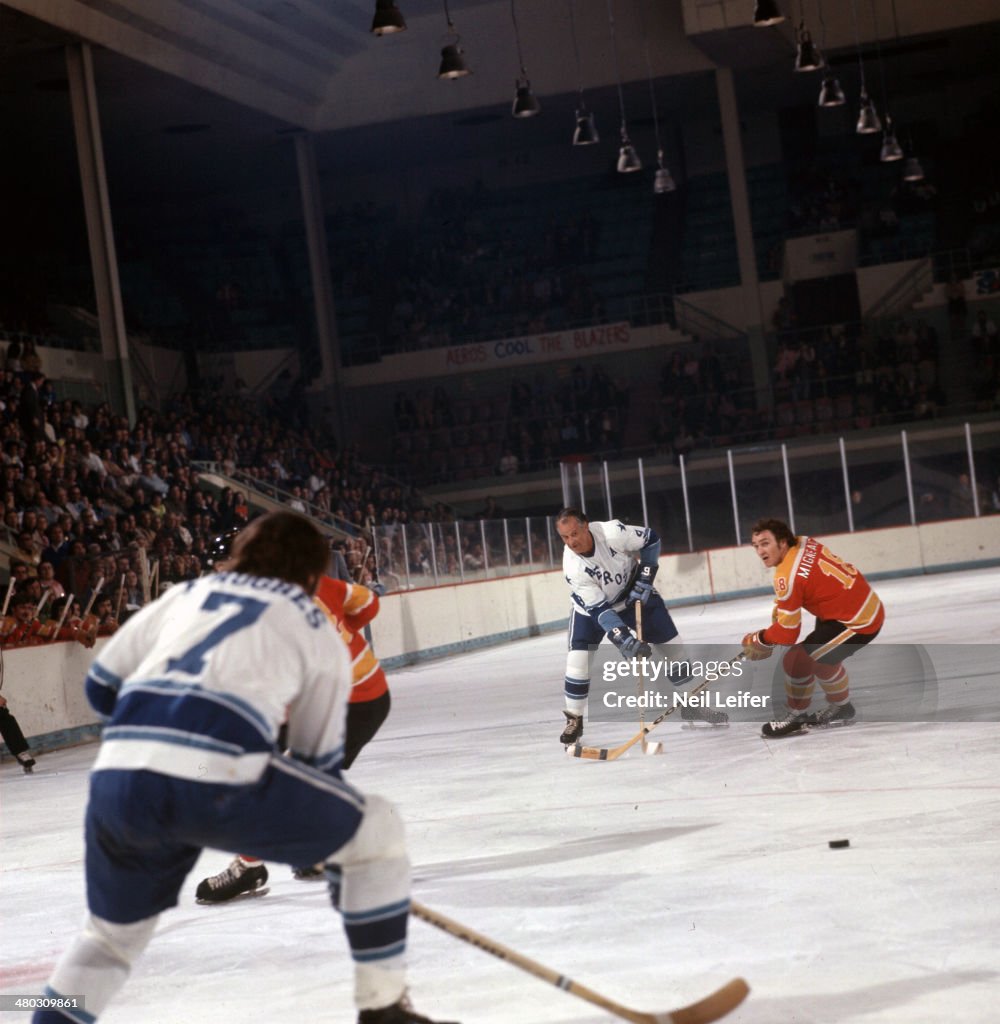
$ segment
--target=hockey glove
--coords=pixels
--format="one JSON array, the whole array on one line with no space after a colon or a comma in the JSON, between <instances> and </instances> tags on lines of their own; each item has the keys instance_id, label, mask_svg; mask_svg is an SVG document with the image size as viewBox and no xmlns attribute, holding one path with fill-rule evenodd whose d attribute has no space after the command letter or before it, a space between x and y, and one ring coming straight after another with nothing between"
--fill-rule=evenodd
<instances>
[{"instance_id":1,"label":"hockey glove","mask_svg":"<svg viewBox=\"0 0 1000 1024\"><path fill-rule=\"evenodd\" d=\"M645 606L653 590L653 583L658 567L654 565L642 564L628 595L629 603L639 602Z\"/></svg>"},{"instance_id":2,"label":"hockey glove","mask_svg":"<svg viewBox=\"0 0 1000 1024\"><path fill-rule=\"evenodd\" d=\"M634 657L647 658L651 656L652 652L650 645L640 640L626 627L615 627L608 635L611 641L626 659L630 659Z\"/></svg>"},{"instance_id":3,"label":"hockey glove","mask_svg":"<svg viewBox=\"0 0 1000 1024\"><path fill-rule=\"evenodd\" d=\"M771 656L774 645L768 643L762 639L760 631L745 635L742 641L743 655L746 659L754 661L759 660L763 660Z\"/></svg>"}]
</instances>

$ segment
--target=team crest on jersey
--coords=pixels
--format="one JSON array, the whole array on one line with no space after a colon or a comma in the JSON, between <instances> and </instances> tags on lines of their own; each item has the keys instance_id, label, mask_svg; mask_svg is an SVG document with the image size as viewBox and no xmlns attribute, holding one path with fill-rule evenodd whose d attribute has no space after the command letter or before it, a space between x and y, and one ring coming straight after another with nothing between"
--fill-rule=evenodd
<instances>
[{"instance_id":1,"label":"team crest on jersey","mask_svg":"<svg viewBox=\"0 0 1000 1024\"><path fill-rule=\"evenodd\" d=\"M600 567L594 567L586 566L583 571L590 577L599 583L621 585L626 581L627 576L620 573L613 574L607 570Z\"/></svg>"}]
</instances>

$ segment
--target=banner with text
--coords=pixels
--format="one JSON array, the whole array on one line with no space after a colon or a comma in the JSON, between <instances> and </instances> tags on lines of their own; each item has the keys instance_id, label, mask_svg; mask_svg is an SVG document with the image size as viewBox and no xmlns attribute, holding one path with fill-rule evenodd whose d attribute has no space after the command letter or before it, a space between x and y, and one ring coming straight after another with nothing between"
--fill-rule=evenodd
<instances>
[{"instance_id":1,"label":"banner with text","mask_svg":"<svg viewBox=\"0 0 1000 1024\"><path fill-rule=\"evenodd\" d=\"M635 350L663 344L663 330L643 329L635 331L627 321L540 334L388 355L377 364L349 367L344 370L345 383L351 387L480 371L488 371L561 360L577 359L609 353Z\"/></svg>"},{"instance_id":2,"label":"banner with text","mask_svg":"<svg viewBox=\"0 0 1000 1024\"><path fill-rule=\"evenodd\" d=\"M796 281L848 273L857 268L858 233L854 229L788 239L785 243L783 277L785 281Z\"/></svg>"}]
</instances>

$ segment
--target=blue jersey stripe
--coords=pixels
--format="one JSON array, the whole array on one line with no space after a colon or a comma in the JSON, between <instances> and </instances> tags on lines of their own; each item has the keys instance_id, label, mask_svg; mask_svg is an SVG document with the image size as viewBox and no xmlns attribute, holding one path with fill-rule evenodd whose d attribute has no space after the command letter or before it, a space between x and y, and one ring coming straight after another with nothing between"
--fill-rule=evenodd
<instances>
[{"instance_id":1,"label":"blue jersey stripe","mask_svg":"<svg viewBox=\"0 0 1000 1024\"><path fill-rule=\"evenodd\" d=\"M113 713L116 697L116 692L96 680L93 676L88 674L85 680L84 686L85 694L90 705L102 721L108 721Z\"/></svg>"},{"instance_id":2,"label":"blue jersey stripe","mask_svg":"<svg viewBox=\"0 0 1000 1024\"><path fill-rule=\"evenodd\" d=\"M93 676L97 682L101 684L117 691L121 686L122 680L119 676L108 669L97 660L92 663L89 669L89 675Z\"/></svg>"},{"instance_id":3,"label":"blue jersey stripe","mask_svg":"<svg viewBox=\"0 0 1000 1024\"><path fill-rule=\"evenodd\" d=\"M210 751L229 756L238 757L248 753L257 753L268 752L272 749L270 745L261 744L258 748L248 748L244 745L225 742L216 737L193 733L163 726L144 725L111 725L103 731L103 741L134 741L164 743Z\"/></svg>"},{"instance_id":4,"label":"blue jersey stripe","mask_svg":"<svg viewBox=\"0 0 1000 1024\"><path fill-rule=\"evenodd\" d=\"M127 683L122 689L122 696L137 690L153 693L162 693L174 699L181 695L192 695L210 701L245 719L261 732L271 736L270 722L250 702L232 694L209 689L196 683L178 683L171 679L140 679Z\"/></svg>"},{"instance_id":5,"label":"blue jersey stripe","mask_svg":"<svg viewBox=\"0 0 1000 1024\"><path fill-rule=\"evenodd\" d=\"M218 741L222 750L257 752L273 750L275 740L262 721L251 721L222 701L214 699L217 695L184 688L165 689L158 687L130 686L125 688L115 707L109 727L105 731L105 737L122 736L122 730L151 730L162 728L168 732L202 737L207 745Z\"/></svg>"}]
</instances>

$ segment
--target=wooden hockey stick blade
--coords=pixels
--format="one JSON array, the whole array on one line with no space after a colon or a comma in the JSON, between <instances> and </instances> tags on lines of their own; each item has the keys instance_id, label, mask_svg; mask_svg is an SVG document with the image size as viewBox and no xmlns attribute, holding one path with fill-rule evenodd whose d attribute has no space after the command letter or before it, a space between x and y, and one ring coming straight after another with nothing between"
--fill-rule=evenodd
<instances>
[{"instance_id":1,"label":"wooden hockey stick blade","mask_svg":"<svg viewBox=\"0 0 1000 1024\"><path fill-rule=\"evenodd\" d=\"M560 974L556 971L416 901L411 901L410 908L411 914L449 934L517 967L534 976L634 1024L710 1024L729 1013L743 1001L749 992L748 984L741 978L734 979L702 1000L676 1010L659 1013L646 1013L620 1004Z\"/></svg>"},{"instance_id":2,"label":"wooden hockey stick blade","mask_svg":"<svg viewBox=\"0 0 1000 1024\"><path fill-rule=\"evenodd\" d=\"M566 747L566 751L570 756L585 759L614 761L619 758L638 742L643 739L648 731L648 727L620 746L613 748L601 748L585 746L580 743Z\"/></svg>"},{"instance_id":3,"label":"wooden hockey stick blade","mask_svg":"<svg viewBox=\"0 0 1000 1024\"><path fill-rule=\"evenodd\" d=\"M650 732L676 710L677 705L672 705L629 740L617 747L611 748L602 748L585 746L578 742L565 748L569 755L577 758L607 761L616 760L637 743L644 740ZM689 695L699 692L707 687L711 681L707 679L689 691ZM729 660L729 664L733 664L744 659L742 651Z\"/></svg>"}]
</instances>

